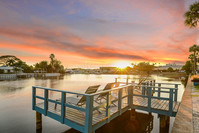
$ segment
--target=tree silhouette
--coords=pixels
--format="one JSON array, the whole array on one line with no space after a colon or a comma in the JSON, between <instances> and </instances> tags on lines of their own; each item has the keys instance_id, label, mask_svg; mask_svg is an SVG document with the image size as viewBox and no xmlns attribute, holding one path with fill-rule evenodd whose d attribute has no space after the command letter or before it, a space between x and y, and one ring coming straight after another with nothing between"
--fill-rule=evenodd
<instances>
[{"instance_id":1,"label":"tree silhouette","mask_svg":"<svg viewBox=\"0 0 199 133\"><path fill-rule=\"evenodd\" d=\"M0 56L0 63L1 65L12 66L16 63L20 61L20 59L15 56L11 55L2 55L4 56Z\"/></svg>"},{"instance_id":2,"label":"tree silhouette","mask_svg":"<svg viewBox=\"0 0 199 133\"><path fill-rule=\"evenodd\" d=\"M166 70L169 72L173 72L174 71L172 67L170 67Z\"/></svg>"},{"instance_id":3,"label":"tree silhouette","mask_svg":"<svg viewBox=\"0 0 199 133\"><path fill-rule=\"evenodd\" d=\"M190 61L186 61L185 65L182 67L182 70L186 70L185 71L187 75L191 73L192 71L192 62Z\"/></svg>"},{"instance_id":4,"label":"tree silhouette","mask_svg":"<svg viewBox=\"0 0 199 133\"><path fill-rule=\"evenodd\" d=\"M184 22L186 26L190 27L191 28L197 27L197 23L199 22L199 2L195 2L194 4L190 5L189 10L184 14L185 20Z\"/></svg>"},{"instance_id":5,"label":"tree silhouette","mask_svg":"<svg viewBox=\"0 0 199 133\"><path fill-rule=\"evenodd\" d=\"M149 62L140 62L140 63L136 65L135 64L131 64L134 65L133 68L134 70L139 72L143 72L147 74L149 74L151 71L152 73L152 71L154 68L154 64L150 64Z\"/></svg>"},{"instance_id":6,"label":"tree silhouette","mask_svg":"<svg viewBox=\"0 0 199 133\"><path fill-rule=\"evenodd\" d=\"M196 74L197 65L196 64L196 55L197 55L199 50L199 46L195 44L189 48L189 52L193 52L193 55L192 55L191 54L190 59L191 57L192 56L193 60L194 65L193 66L193 73Z\"/></svg>"},{"instance_id":7,"label":"tree silhouette","mask_svg":"<svg viewBox=\"0 0 199 133\"><path fill-rule=\"evenodd\" d=\"M51 59L50 66L51 64L52 72L54 72L55 66L54 68L55 59L55 55L54 54L50 54L49 58Z\"/></svg>"}]
</instances>

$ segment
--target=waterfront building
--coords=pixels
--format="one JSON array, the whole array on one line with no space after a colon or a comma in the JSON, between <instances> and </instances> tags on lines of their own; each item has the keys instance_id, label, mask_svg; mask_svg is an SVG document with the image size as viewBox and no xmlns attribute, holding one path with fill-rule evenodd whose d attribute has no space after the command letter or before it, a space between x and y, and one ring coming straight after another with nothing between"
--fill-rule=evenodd
<instances>
[{"instance_id":1,"label":"waterfront building","mask_svg":"<svg viewBox=\"0 0 199 133\"><path fill-rule=\"evenodd\" d=\"M174 63L172 64L167 64L164 66L160 66L155 68L154 70L159 71L165 71L169 69L167 68L172 68L174 70L181 70L183 65L178 65Z\"/></svg>"},{"instance_id":2,"label":"waterfront building","mask_svg":"<svg viewBox=\"0 0 199 133\"><path fill-rule=\"evenodd\" d=\"M2 70L4 74L5 73L13 73L17 71L19 73L21 73L23 69L22 68L14 67L8 67L4 65L5 66L0 66L0 70Z\"/></svg>"}]
</instances>

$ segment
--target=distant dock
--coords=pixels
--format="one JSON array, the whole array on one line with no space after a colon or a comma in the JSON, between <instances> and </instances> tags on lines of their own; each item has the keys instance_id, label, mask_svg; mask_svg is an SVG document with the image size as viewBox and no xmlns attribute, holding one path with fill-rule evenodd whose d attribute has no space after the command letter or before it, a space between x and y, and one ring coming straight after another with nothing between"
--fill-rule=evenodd
<instances>
[{"instance_id":1,"label":"distant dock","mask_svg":"<svg viewBox=\"0 0 199 133\"><path fill-rule=\"evenodd\" d=\"M17 75L15 74L0 74L0 80L10 80L17 79Z\"/></svg>"},{"instance_id":2,"label":"distant dock","mask_svg":"<svg viewBox=\"0 0 199 133\"><path fill-rule=\"evenodd\" d=\"M11 80L19 78L24 78L37 77L41 77L45 78L50 77L57 77L61 75L60 73L19 73L17 74L0 74L0 80Z\"/></svg>"}]
</instances>

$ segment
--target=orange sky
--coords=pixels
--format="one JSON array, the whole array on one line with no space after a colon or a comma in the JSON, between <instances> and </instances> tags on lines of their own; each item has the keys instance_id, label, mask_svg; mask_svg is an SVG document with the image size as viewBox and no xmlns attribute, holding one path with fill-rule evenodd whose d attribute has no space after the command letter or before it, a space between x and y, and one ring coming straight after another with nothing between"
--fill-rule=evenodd
<instances>
[{"instance_id":1,"label":"orange sky","mask_svg":"<svg viewBox=\"0 0 199 133\"><path fill-rule=\"evenodd\" d=\"M51 0L47 2L43 1L19 1L10 2L6 1L0 3L0 55L14 55L31 64L44 60L49 60L49 54L54 53L57 59L61 60L64 66L69 67L77 67L96 68L100 66L112 66L117 62L134 62L147 61L159 63L172 63L183 64L187 59L188 54L188 49L191 45L199 43L199 32L198 28L190 29L184 26L184 21L183 14L194 0L185 1L183 0L149 0L123 0L125 1L117 0L84 0L59 1Z\"/></svg>"}]
</instances>

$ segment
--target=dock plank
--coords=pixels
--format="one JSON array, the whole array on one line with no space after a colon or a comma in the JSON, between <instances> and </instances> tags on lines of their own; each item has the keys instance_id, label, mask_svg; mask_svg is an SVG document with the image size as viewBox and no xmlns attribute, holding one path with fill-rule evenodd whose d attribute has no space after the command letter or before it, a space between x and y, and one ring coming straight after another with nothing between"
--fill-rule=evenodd
<instances>
[{"instance_id":1,"label":"dock plank","mask_svg":"<svg viewBox=\"0 0 199 133\"><path fill-rule=\"evenodd\" d=\"M74 109L67 107L66 106L65 116L68 120L72 121L81 125L84 125L85 123L85 113L82 112L75 109ZM100 111L103 113L99 113L97 110L93 112L93 118L92 125L94 125L101 121L101 120L106 118L106 113L104 108L100 108ZM61 106L59 106L58 104L56 109L54 108L55 104L50 102L48 104L49 107L48 110L50 112L58 115L61 116ZM118 107L116 106L112 106L110 107L111 109L111 115L117 112L118 111ZM39 103L35 106L42 108L44 105L44 103ZM125 106L127 105L123 104L124 107L127 107Z\"/></svg>"},{"instance_id":2,"label":"dock plank","mask_svg":"<svg viewBox=\"0 0 199 133\"><path fill-rule=\"evenodd\" d=\"M165 111L169 111L169 102L168 100L164 100L154 99L152 97L151 103L151 107L152 109L156 109ZM144 98L136 96L133 98L133 104L137 106L144 107L148 107L148 98ZM177 112L178 110L179 104L181 103L177 102L174 101L173 104L173 112Z\"/></svg>"},{"instance_id":3,"label":"dock plank","mask_svg":"<svg viewBox=\"0 0 199 133\"><path fill-rule=\"evenodd\" d=\"M65 118L67 118L67 119L75 122L81 125L84 125L85 123L85 114L82 112L72 108L66 107L66 114ZM151 108L161 110L168 111L169 103L168 101L164 100L152 99L151 102ZM105 108L101 108L99 109L103 112L101 113L100 114L97 110L93 112L93 119L92 123L93 125L101 121L101 120L106 118ZM148 106L148 98L144 98L136 96L133 99L133 104L137 106L146 107ZM48 111L49 111L55 114L60 115L61 115L61 106L59 105L58 104L56 109L54 108L55 104L50 102L48 103L49 107ZM177 112L179 106L179 102L173 102L173 112ZM111 106L111 115L118 111L118 107L116 106ZM45 103L38 103L36 106L43 108L44 104ZM126 102L125 99L122 103L122 108L126 107Z\"/></svg>"}]
</instances>

